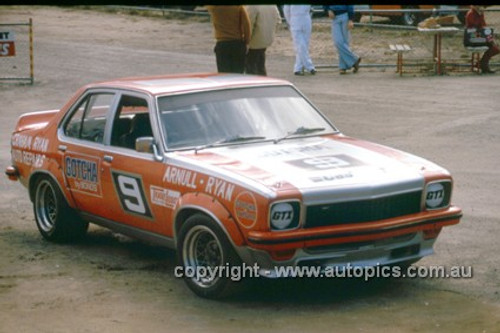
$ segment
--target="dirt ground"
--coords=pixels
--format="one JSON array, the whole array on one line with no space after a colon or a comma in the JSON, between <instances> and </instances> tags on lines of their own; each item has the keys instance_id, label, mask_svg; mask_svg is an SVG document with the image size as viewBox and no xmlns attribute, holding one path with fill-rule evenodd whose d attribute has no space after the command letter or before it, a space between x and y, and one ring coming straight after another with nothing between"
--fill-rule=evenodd
<instances>
[{"instance_id":1,"label":"dirt ground","mask_svg":"<svg viewBox=\"0 0 500 333\"><path fill-rule=\"evenodd\" d=\"M500 332L500 143L500 75L481 76L470 74L445 76L411 75L400 77L391 71L361 69L358 74L341 76L334 69L321 69L316 76L296 77L292 75L293 56L289 34L283 30L269 51L268 66L269 75L290 80L324 111L345 134L378 142L420 155L446 167L455 177L454 202L465 210L461 224L444 229L435 246L436 254L420 261L417 265L473 266L472 279L407 279L284 281L256 281L249 291L225 301L209 301L196 297L173 273L175 253L140 243L92 226L84 242L72 245L54 245L43 240L36 229L31 205L26 190L19 184L0 178L0 332L251 332L255 331L292 332ZM35 30L35 82L34 86L11 83L0 84L0 166L3 170L10 162L10 134L19 115L25 112L61 107L77 88L89 82L119 77L168 73L216 71L211 26L206 20L169 20L159 17L144 17L69 8L25 7L0 7L0 22L25 21L32 16Z\"/></svg>"}]
</instances>

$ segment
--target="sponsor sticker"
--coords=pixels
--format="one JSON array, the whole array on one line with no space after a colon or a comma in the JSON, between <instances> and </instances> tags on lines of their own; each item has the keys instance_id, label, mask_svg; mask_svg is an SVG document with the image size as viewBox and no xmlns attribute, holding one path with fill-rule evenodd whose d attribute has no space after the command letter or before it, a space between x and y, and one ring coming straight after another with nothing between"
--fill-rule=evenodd
<instances>
[{"instance_id":1,"label":"sponsor sticker","mask_svg":"<svg viewBox=\"0 0 500 333\"><path fill-rule=\"evenodd\" d=\"M253 194L247 191L238 194L234 202L234 209L237 221L244 227L248 229L254 226L257 220L257 206L255 198Z\"/></svg>"},{"instance_id":2,"label":"sponsor sticker","mask_svg":"<svg viewBox=\"0 0 500 333\"><path fill-rule=\"evenodd\" d=\"M156 205L161 206L172 209L175 207L180 197L180 192L167 189L151 185L150 190L151 202Z\"/></svg>"},{"instance_id":3,"label":"sponsor sticker","mask_svg":"<svg viewBox=\"0 0 500 333\"><path fill-rule=\"evenodd\" d=\"M65 175L71 188L76 191L100 196L102 195L101 190L99 167L99 159L91 156L76 154L69 154L65 156L64 165L64 169Z\"/></svg>"},{"instance_id":4,"label":"sponsor sticker","mask_svg":"<svg viewBox=\"0 0 500 333\"><path fill-rule=\"evenodd\" d=\"M45 153L47 152L49 144L49 139L42 137L34 137L27 135L17 133L13 135L11 142L12 150L12 157L15 162L24 164L28 166L32 166L36 168L41 168L46 160L46 156Z\"/></svg>"}]
</instances>

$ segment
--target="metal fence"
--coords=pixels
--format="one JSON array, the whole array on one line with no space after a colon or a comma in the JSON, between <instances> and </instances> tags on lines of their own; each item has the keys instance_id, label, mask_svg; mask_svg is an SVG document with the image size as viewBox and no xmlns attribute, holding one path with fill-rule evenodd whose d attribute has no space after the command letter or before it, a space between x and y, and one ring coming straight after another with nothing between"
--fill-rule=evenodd
<instances>
[{"instance_id":1,"label":"metal fence","mask_svg":"<svg viewBox=\"0 0 500 333\"><path fill-rule=\"evenodd\" d=\"M33 84L34 78L33 40L32 20L26 23L4 23L0 24L0 81L15 81L28 82Z\"/></svg>"},{"instance_id":2,"label":"metal fence","mask_svg":"<svg viewBox=\"0 0 500 333\"><path fill-rule=\"evenodd\" d=\"M388 48L390 44L406 44L411 46L412 50L404 55L406 66L412 66L417 69L426 70L433 67L433 36L419 32L416 25L419 21L432 16L453 16L451 26L458 27L457 33L450 35L443 35L441 49L444 68L451 69L470 68L471 55L463 45L463 38L464 18L469 6L428 6L433 9L406 9L392 9L376 10L364 5L355 5L356 22L352 32L351 48L363 58L361 66L366 69L383 70L387 68L396 67L396 54ZM313 26L310 47L310 54L317 68L334 68L338 66L338 56L331 37L331 21L324 13L321 6L313 6ZM208 14L203 6L187 8L180 6L138 7L127 7L119 6L120 10L158 11L168 19L171 17L188 19L193 16L201 17L206 16L208 21ZM283 24L279 27L274 44L268 49L268 53L281 55L294 56L293 46L290 33L284 19ZM500 6L489 6L485 11L485 18L488 25L493 28L497 37L500 31ZM499 61L493 58L491 67L500 66ZM413 19L414 26L408 26Z\"/></svg>"},{"instance_id":3,"label":"metal fence","mask_svg":"<svg viewBox=\"0 0 500 333\"><path fill-rule=\"evenodd\" d=\"M376 15L381 13L394 12L401 15L405 12L417 13L420 18L428 17L441 14L439 10L430 11L426 10L365 10L359 23L355 23L355 27L352 31L351 48L362 57L362 66L369 68L377 68L394 67L396 63L396 54L388 48L390 44L408 44L412 50L404 55L407 65L420 67L426 69L433 64L433 36L419 32L416 26L407 26L392 24L396 20ZM313 21L313 31L310 49L311 55L318 67L336 67L338 63L338 56L331 37L331 22L328 18L316 17ZM458 28L458 33L442 35L442 45L441 49L444 65L450 69L458 69L462 67L470 67L471 54L463 45L463 32L464 26L457 16L453 15L451 26ZM500 9L486 9L485 14L485 19L489 27L493 28L498 41L500 29ZM279 38L287 37L286 26L282 26L278 32ZM491 66L499 66L498 60L493 57ZM455 12L464 14L464 8ZM442 15L449 14L449 11L442 11Z\"/></svg>"}]
</instances>

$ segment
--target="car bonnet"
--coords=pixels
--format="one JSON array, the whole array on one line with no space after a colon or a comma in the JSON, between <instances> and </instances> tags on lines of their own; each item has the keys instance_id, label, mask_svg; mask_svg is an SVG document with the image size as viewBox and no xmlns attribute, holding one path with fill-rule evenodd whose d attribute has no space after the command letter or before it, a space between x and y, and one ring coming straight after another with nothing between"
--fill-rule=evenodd
<instances>
[{"instance_id":1,"label":"car bonnet","mask_svg":"<svg viewBox=\"0 0 500 333\"><path fill-rule=\"evenodd\" d=\"M246 187L264 187L275 193L298 190L306 201L316 203L365 198L372 198L390 194L403 193L421 190L424 185L424 170L443 170L437 165L412 155L400 151L358 140L335 136L325 136L286 140L275 144L271 142L256 144L235 145L215 148L198 153L182 154L184 162L191 161L197 168L205 166L209 170L215 171L221 177L230 178Z\"/></svg>"}]
</instances>

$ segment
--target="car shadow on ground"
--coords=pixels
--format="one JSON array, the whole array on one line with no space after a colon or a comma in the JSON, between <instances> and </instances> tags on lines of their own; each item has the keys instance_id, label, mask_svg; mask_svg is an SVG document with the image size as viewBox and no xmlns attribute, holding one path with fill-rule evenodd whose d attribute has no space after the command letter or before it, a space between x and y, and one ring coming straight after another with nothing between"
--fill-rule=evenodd
<instances>
[{"instance_id":1,"label":"car shadow on ground","mask_svg":"<svg viewBox=\"0 0 500 333\"><path fill-rule=\"evenodd\" d=\"M218 301L230 303L250 303L257 302L291 304L319 304L364 300L374 297L405 294L405 281L393 278L372 278L366 279L362 277L287 278L271 279L260 277L258 278L248 278L242 281L236 282L235 292ZM175 268L178 264L175 251L162 247L149 245L105 229L98 229L91 232L77 244L73 245L76 250L85 252L84 256L91 258L91 262L97 269L112 272L134 270L165 274L170 278L175 278L174 273ZM187 287L182 283L183 289Z\"/></svg>"},{"instance_id":2,"label":"car shadow on ground","mask_svg":"<svg viewBox=\"0 0 500 333\"><path fill-rule=\"evenodd\" d=\"M45 241L37 235L35 230L26 232L7 231L4 235L10 240L11 246L18 247L16 261L29 263L40 260L50 260L59 261L62 256L77 267L100 271L99 276L108 275L112 278L121 273L136 272L146 279L149 273L152 280L159 275L165 275L165 284L172 283L167 281L177 280L175 288L183 288L182 293L191 293L180 277L176 278L174 272L177 265L176 252L164 247L150 245L122 235L114 233L106 229L93 227L83 239L71 244L56 244ZM391 278L371 278L366 280L360 277L328 278L287 278L271 279L260 277L236 282L235 292L217 301L231 305L244 306L254 304L265 304L288 307L307 305L330 305L361 302L388 297L404 297L413 291L413 281ZM173 287L165 285L163 289L167 290ZM192 293L194 299L199 298Z\"/></svg>"}]
</instances>

